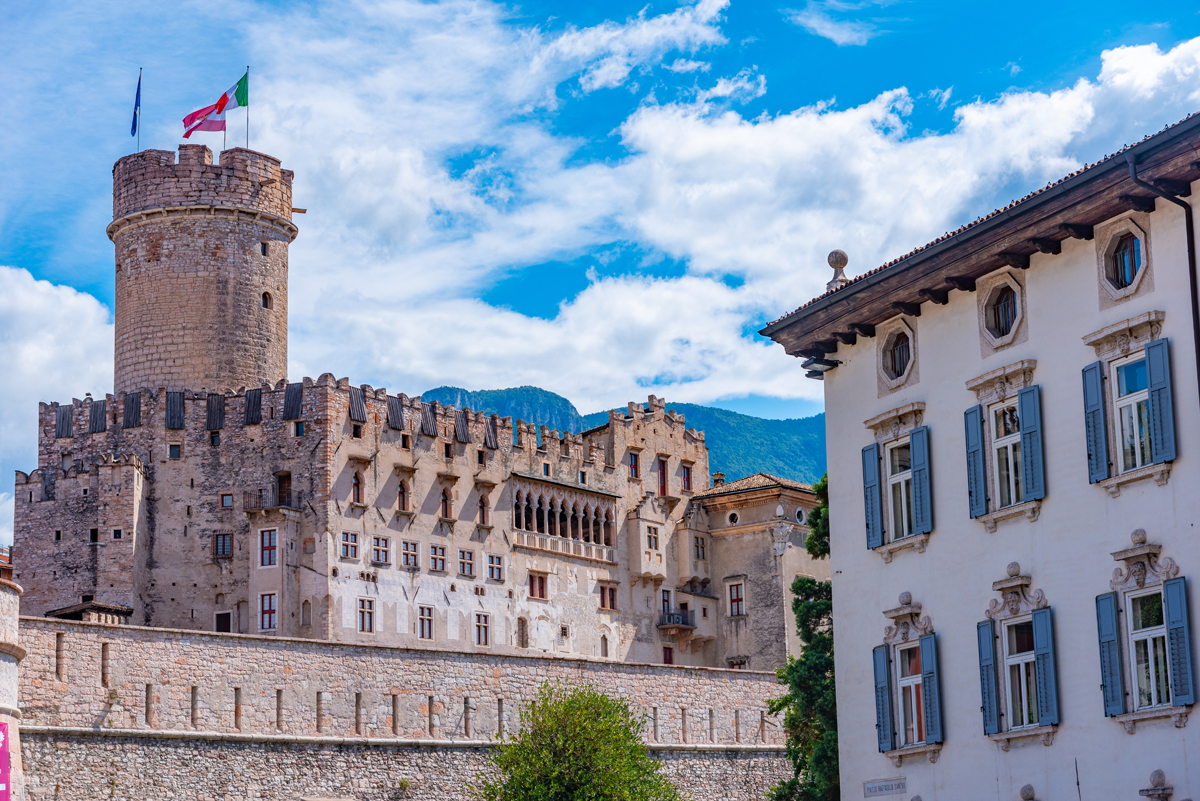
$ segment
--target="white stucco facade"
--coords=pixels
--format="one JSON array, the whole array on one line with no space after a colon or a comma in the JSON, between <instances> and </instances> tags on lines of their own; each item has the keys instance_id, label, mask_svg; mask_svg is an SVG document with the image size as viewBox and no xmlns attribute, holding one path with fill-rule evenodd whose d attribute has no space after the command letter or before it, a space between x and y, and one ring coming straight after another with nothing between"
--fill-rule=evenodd
<instances>
[{"instance_id":1,"label":"white stucco facade","mask_svg":"<svg viewBox=\"0 0 1200 801\"><path fill-rule=\"evenodd\" d=\"M823 376L826 406L840 757L843 799L881 796L923 799L1137 799L1158 769L1175 799L1200 798L1200 721L1175 699L1194 696L1194 637L1200 627L1200 409L1183 209L1160 197L1151 212L1127 211L1089 222L1095 238L1062 238L1060 253L1030 253L1027 269L997 263L971 246L969 229L939 255L960 275L975 276L975 291L956 290L919 306L920 314L869 321L849 286L837 330L847 332L852 321L874 322L875 336L846 337L823 358L836 362ZM1119 439L1115 366L1139 359L1146 344L1168 340L1175 458L1126 471ZM993 403L1015 404L1021 388L1039 387L1042 476L1022 472L1026 500L1002 505L1004 471ZM889 483L890 448L922 426L927 433L931 527L923 534L917 507L913 534L898 538ZM903 651L933 633L942 736L935 744L914 725L916 745L905 746ZM1099 361L1103 369L1109 468L1103 481L1090 474L1082 370ZM1121 611L1116 622L1124 696L1110 694L1107 715L1097 607L1109 593ZM984 434L981 451L987 489L987 514L971 517L966 411L981 404ZM793 352L831 330L828 302L810 314L804 309L766 329ZM1106 259L1121 236L1134 231L1141 246L1139 274L1126 292L1103 284ZM1053 232L1071 207L1065 199L1053 219L1034 208L1011 226L1007 248ZM1001 285L1010 287L1018 307L1011 329L1000 336L988 329L989 299ZM887 373L886 341L901 325L911 334L911 364L900 378ZM1168 645L1148 699L1139 688L1135 650ZM1186 587L1186 620L1180 621L1180 584L1172 584L1163 639L1157 641L1152 596L1180 577ZM1037 677L1056 702L1056 717L1037 707L1034 682L1032 629L1012 627L1035 619L1048 629L1038 632ZM890 709L881 709L876 688L875 649L887 645ZM881 544L867 547L871 496L880 504ZM871 489L863 449L878 445L880 489ZM993 669L981 655L980 623L994 626ZM1014 675L1030 680L1030 702L1009 704ZM996 692L995 734L985 733L988 683ZM888 712L896 736L882 754L878 724ZM1117 185L1124 160L1111 171L1112 196L1138 187ZM1029 503L1031 483L1044 479L1044 498ZM900 278L894 299L917 288ZM1056 683L1048 680L1047 635ZM1131 633L1134 611L1145 626ZM1106 657L1116 666L1111 637ZM922 703L917 716L937 709Z\"/></svg>"}]
</instances>

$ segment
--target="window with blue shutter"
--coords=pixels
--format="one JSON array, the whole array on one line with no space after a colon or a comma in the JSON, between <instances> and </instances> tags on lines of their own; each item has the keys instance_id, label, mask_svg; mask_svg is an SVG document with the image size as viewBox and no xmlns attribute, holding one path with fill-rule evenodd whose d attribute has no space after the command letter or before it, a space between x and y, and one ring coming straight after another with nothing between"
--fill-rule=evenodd
<instances>
[{"instance_id":1,"label":"window with blue shutter","mask_svg":"<svg viewBox=\"0 0 1200 801\"><path fill-rule=\"evenodd\" d=\"M1038 711L1038 724L1043 725L1055 725L1059 723L1059 714L1056 669L1053 640L1053 627L1050 607L1033 611L1032 616L1036 670L1036 684Z\"/></svg>"},{"instance_id":2,"label":"window with blue shutter","mask_svg":"<svg viewBox=\"0 0 1200 801\"><path fill-rule=\"evenodd\" d=\"M984 439L983 432L984 415L982 406L977 405L964 413L969 506L970 518L976 518L987 514L987 494L983 444Z\"/></svg>"},{"instance_id":3,"label":"window with blue shutter","mask_svg":"<svg viewBox=\"0 0 1200 801\"><path fill-rule=\"evenodd\" d=\"M977 633L981 687L981 709L985 736L999 733L998 686L998 680L995 644L995 624L991 619L977 623Z\"/></svg>"},{"instance_id":4,"label":"window with blue shutter","mask_svg":"<svg viewBox=\"0 0 1200 801\"><path fill-rule=\"evenodd\" d=\"M1042 500L1046 494L1042 428L1040 410L1040 387L1035 385L1018 391L1018 411L1021 427L1021 438L1024 497L1025 501Z\"/></svg>"},{"instance_id":5,"label":"window with blue shutter","mask_svg":"<svg viewBox=\"0 0 1200 801\"><path fill-rule=\"evenodd\" d=\"M1089 483L1095 483L1107 479L1109 473L1106 414L1103 389L1104 363L1097 361L1084 368L1082 373L1085 420L1085 429L1088 463Z\"/></svg>"},{"instance_id":6,"label":"window with blue shutter","mask_svg":"<svg viewBox=\"0 0 1200 801\"><path fill-rule=\"evenodd\" d=\"M1156 464L1173 461L1176 457L1176 443L1173 410L1171 377L1168 340L1164 338L1150 343L1145 347L1151 436L1152 463Z\"/></svg>"},{"instance_id":7,"label":"window with blue shutter","mask_svg":"<svg viewBox=\"0 0 1200 801\"><path fill-rule=\"evenodd\" d=\"M863 482L867 545L869 549L880 547L883 543L883 526L881 502L880 448L877 443L862 448Z\"/></svg>"},{"instance_id":8,"label":"window with blue shutter","mask_svg":"<svg viewBox=\"0 0 1200 801\"><path fill-rule=\"evenodd\" d=\"M892 707L892 689L889 653L890 646L883 645L873 648L873 657L878 750L883 753L894 749L894 729Z\"/></svg>"},{"instance_id":9,"label":"window with blue shutter","mask_svg":"<svg viewBox=\"0 0 1200 801\"><path fill-rule=\"evenodd\" d=\"M1171 681L1174 694L1174 706L1194 705L1196 699L1185 579L1181 577L1166 581L1163 585L1164 615L1166 622Z\"/></svg>"},{"instance_id":10,"label":"window with blue shutter","mask_svg":"<svg viewBox=\"0 0 1200 801\"><path fill-rule=\"evenodd\" d=\"M911 430L910 437L911 470L913 486L913 534L929 534L932 530L933 524L929 438L929 430L927 425Z\"/></svg>"},{"instance_id":11,"label":"window with blue shutter","mask_svg":"<svg viewBox=\"0 0 1200 801\"><path fill-rule=\"evenodd\" d=\"M927 634L920 637L919 644L922 669L922 687L925 722L925 742L930 744L943 742L943 736L940 699L940 686L938 676L938 666L935 634Z\"/></svg>"},{"instance_id":12,"label":"window with blue shutter","mask_svg":"<svg viewBox=\"0 0 1200 801\"><path fill-rule=\"evenodd\" d=\"M1118 595L1114 592L1097 596L1096 601L1101 673L1101 681L1105 713L1106 717L1120 715L1125 712L1125 699L1118 618Z\"/></svg>"}]
</instances>

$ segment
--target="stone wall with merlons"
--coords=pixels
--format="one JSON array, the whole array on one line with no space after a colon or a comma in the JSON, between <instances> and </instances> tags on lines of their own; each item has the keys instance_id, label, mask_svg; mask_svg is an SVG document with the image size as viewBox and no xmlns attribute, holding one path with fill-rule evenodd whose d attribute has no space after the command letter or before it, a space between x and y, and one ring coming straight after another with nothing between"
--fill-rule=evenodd
<instances>
[{"instance_id":1,"label":"stone wall with merlons","mask_svg":"<svg viewBox=\"0 0 1200 801\"><path fill-rule=\"evenodd\" d=\"M19 639L28 652L19 669L23 759L31 796L147 798L292 799L311 795L366 799L401 797L402 778L408 780L413 798L462 798L497 734L517 730L520 710L545 680L589 684L645 713L647 743L685 793L695 799L757 798L789 772L781 730L765 706L782 691L772 673L541 657L501 656L328 643L315 641L21 618Z\"/></svg>"}]
</instances>

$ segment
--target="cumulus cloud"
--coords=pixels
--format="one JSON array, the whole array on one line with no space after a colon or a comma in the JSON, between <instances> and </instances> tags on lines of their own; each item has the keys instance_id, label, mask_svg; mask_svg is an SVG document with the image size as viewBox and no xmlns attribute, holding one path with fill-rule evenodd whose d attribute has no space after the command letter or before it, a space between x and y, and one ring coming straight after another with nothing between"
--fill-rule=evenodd
<instances>
[{"instance_id":1,"label":"cumulus cloud","mask_svg":"<svg viewBox=\"0 0 1200 801\"><path fill-rule=\"evenodd\" d=\"M855 12L877 4L872 2L853 3L840 0L810 0L803 9L786 9L784 13L787 20L812 34L829 40L840 46L851 45L864 45L882 32L876 20L852 19L845 17L846 12Z\"/></svg>"},{"instance_id":2,"label":"cumulus cloud","mask_svg":"<svg viewBox=\"0 0 1200 801\"><path fill-rule=\"evenodd\" d=\"M711 66L710 63L681 58L677 58L673 63L664 66L670 71L680 73L685 73L697 71L708 72Z\"/></svg>"},{"instance_id":3,"label":"cumulus cloud","mask_svg":"<svg viewBox=\"0 0 1200 801\"><path fill-rule=\"evenodd\" d=\"M91 296L68 287L35 280L27 270L0 266L0 375L4 375L4 391L0 393L0 470L4 471L0 494L0 543L11 543L13 515L12 478L15 470L29 471L36 468L37 414L39 401L69 402L91 391L97 398L112 390L113 330L108 309Z\"/></svg>"}]
</instances>

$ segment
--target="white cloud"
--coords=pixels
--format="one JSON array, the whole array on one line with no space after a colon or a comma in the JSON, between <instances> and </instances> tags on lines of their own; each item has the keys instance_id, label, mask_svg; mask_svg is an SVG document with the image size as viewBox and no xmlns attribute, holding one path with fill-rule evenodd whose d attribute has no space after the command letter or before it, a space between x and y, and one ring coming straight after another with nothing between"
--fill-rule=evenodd
<instances>
[{"instance_id":1,"label":"white cloud","mask_svg":"<svg viewBox=\"0 0 1200 801\"><path fill-rule=\"evenodd\" d=\"M735 75L728 78L722 76L711 89L697 91L697 100L703 102L719 98L726 98L745 102L763 95L767 92L765 76L754 73L752 69L747 68L740 71Z\"/></svg>"},{"instance_id":2,"label":"white cloud","mask_svg":"<svg viewBox=\"0 0 1200 801\"><path fill-rule=\"evenodd\" d=\"M0 393L0 468L3 472L0 495L0 543L11 543L13 515L12 480L14 470L30 471L37 468L37 428L39 400L66 402L90 392L98 398L111 391L113 376L113 330L107 309L91 296L67 287L36 280L26 270L0 266L0 375L4 375L4 391Z\"/></svg>"},{"instance_id":3,"label":"white cloud","mask_svg":"<svg viewBox=\"0 0 1200 801\"><path fill-rule=\"evenodd\" d=\"M664 66L670 71L680 73L685 73L697 71L708 72L711 66L709 63L687 59L677 58L673 63Z\"/></svg>"},{"instance_id":4,"label":"white cloud","mask_svg":"<svg viewBox=\"0 0 1200 801\"><path fill-rule=\"evenodd\" d=\"M812 34L829 40L840 46L851 45L864 45L882 32L875 21L838 18L834 13L857 10L874 4L872 3L847 3L834 0L810 0L803 9L789 9L784 12L786 17L791 23L803 28Z\"/></svg>"},{"instance_id":5,"label":"white cloud","mask_svg":"<svg viewBox=\"0 0 1200 801\"><path fill-rule=\"evenodd\" d=\"M945 90L941 90L937 88L931 90L926 94L929 98L938 104L938 110L944 110L950 99L953 89L953 85Z\"/></svg>"}]
</instances>

